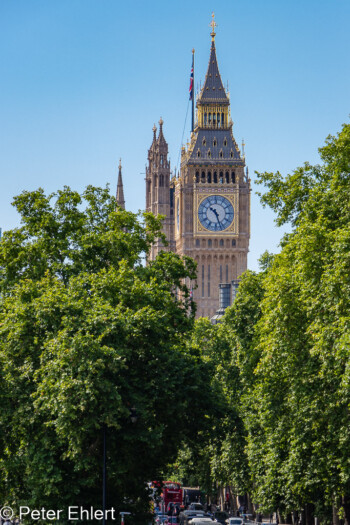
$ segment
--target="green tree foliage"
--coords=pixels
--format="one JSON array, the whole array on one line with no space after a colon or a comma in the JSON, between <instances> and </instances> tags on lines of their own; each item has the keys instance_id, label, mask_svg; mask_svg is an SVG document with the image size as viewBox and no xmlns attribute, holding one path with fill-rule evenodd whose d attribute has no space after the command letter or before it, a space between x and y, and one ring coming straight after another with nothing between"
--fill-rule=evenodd
<instances>
[{"instance_id":1,"label":"green tree foliage","mask_svg":"<svg viewBox=\"0 0 350 525\"><path fill-rule=\"evenodd\" d=\"M179 257L172 253L162 253L147 267L141 261L154 239L160 237L161 220L145 213L141 222L134 214L118 209L108 190L88 187L82 196L68 188L47 197L42 190L23 193L13 201L23 220L20 228L5 233L0 244L1 291L0 364L0 500L14 505L25 504L33 507L64 508L68 505L94 505L101 509L103 429L107 432L108 506L146 509L145 482L157 477L164 464L175 457L181 437L200 430L205 404L206 366L196 354L191 355L185 340L193 325L194 309L183 281L195 278L195 265L191 259ZM139 418L135 424L130 421L130 410L135 407ZM176 289L181 293L181 300L177 300Z\"/></svg>"},{"instance_id":2,"label":"green tree foliage","mask_svg":"<svg viewBox=\"0 0 350 525\"><path fill-rule=\"evenodd\" d=\"M204 426L199 433L193 433L187 438L175 464L171 468L169 474L188 486L200 486L209 494L216 496L217 486L230 486L233 493L244 494L250 486L247 459L244 452L246 443L246 435L241 410L241 402L242 388L237 356L232 350L232 338L231 321L216 325L212 325L209 320L201 318L197 321L188 344L191 354L200 354L207 368L207 389L212 391L211 400L213 405L207 408L207 416Z\"/></svg>"},{"instance_id":3,"label":"green tree foliage","mask_svg":"<svg viewBox=\"0 0 350 525\"><path fill-rule=\"evenodd\" d=\"M209 489L215 483L232 486L234 491L243 493L248 490L261 509L269 512L277 510L286 518L291 511L302 511L303 522L313 524L313 512L326 523L332 519L331 505L337 506L340 515L350 524L350 433L349 429L350 379L350 125L345 125L337 137L328 137L325 146L320 149L321 165L312 166L307 163L283 179L279 172L258 174L258 181L268 189L261 199L277 213L277 225L292 223L292 232L283 238L281 253L275 256L265 253L261 259L261 273L246 272L242 277L238 294L233 306L228 308L221 324L215 327L203 320L197 322L189 344L192 349L200 349L211 370L208 382L218 394L216 415L193 443L182 450L178 472L186 479L197 480Z\"/></svg>"},{"instance_id":4,"label":"green tree foliage","mask_svg":"<svg viewBox=\"0 0 350 525\"><path fill-rule=\"evenodd\" d=\"M306 504L315 505L318 515L326 515L329 504L343 497L345 518L350 519L348 500L350 492L349 372L350 306L350 125L345 125L337 137L328 137L325 147L320 149L322 164L317 166L305 165L283 180L279 174L259 174L259 180L269 189L261 199L276 211L278 225L290 220L294 227L292 233L285 237L280 255L276 256L264 282L265 294L261 305L262 315L255 330L257 337L256 347L261 356L255 370L256 379L252 396L253 414L256 431L249 433L249 457L253 477L256 481L256 498L266 509L279 507L286 510L305 508Z\"/></svg>"}]
</instances>

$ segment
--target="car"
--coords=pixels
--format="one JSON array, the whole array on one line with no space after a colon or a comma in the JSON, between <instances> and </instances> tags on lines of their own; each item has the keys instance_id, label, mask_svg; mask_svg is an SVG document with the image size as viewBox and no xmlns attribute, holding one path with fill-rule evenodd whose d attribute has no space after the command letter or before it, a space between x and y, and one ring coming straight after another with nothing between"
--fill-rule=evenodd
<instances>
[{"instance_id":1,"label":"car","mask_svg":"<svg viewBox=\"0 0 350 525\"><path fill-rule=\"evenodd\" d=\"M210 517L194 517L196 518L192 518L189 522L189 525L208 525L217 524L217 522L212 520Z\"/></svg>"},{"instance_id":2,"label":"car","mask_svg":"<svg viewBox=\"0 0 350 525\"><path fill-rule=\"evenodd\" d=\"M159 514L155 516L155 524L158 525L163 525L174 524L178 523L177 517L173 516L175 517L168 516L167 514Z\"/></svg>"},{"instance_id":3,"label":"car","mask_svg":"<svg viewBox=\"0 0 350 525\"><path fill-rule=\"evenodd\" d=\"M197 502L194 502L190 504L188 508L190 510L204 510L203 506L202 504Z\"/></svg>"},{"instance_id":4,"label":"car","mask_svg":"<svg viewBox=\"0 0 350 525\"><path fill-rule=\"evenodd\" d=\"M237 517L232 517L228 519L227 518L226 523L229 525L244 525L244 521L243 518Z\"/></svg>"},{"instance_id":5,"label":"car","mask_svg":"<svg viewBox=\"0 0 350 525\"><path fill-rule=\"evenodd\" d=\"M179 516L179 521L180 525L189 525L190 521L196 518L208 518L209 516L205 514L203 510L186 510L182 512L181 512Z\"/></svg>"},{"instance_id":6,"label":"car","mask_svg":"<svg viewBox=\"0 0 350 525\"><path fill-rule=\"evenodd\" d=\"M217 522L223 525L227 525L227 523L226 521L229 517L228 513L224 511L218 511L214 513L213 518Z\"/></svg>"}]
</instances>

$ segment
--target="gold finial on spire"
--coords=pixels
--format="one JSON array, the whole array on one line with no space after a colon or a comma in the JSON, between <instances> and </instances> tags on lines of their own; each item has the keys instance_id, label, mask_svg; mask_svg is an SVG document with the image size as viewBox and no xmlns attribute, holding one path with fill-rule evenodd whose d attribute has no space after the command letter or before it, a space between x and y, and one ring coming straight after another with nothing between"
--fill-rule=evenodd
<instances>
[{"instance_id":1,"label":"gold finial on spire","mask_svg":"<svg viewBox=\"0 0 350 525\"><path fill-rule=\"evenodd\" d=\"M211 26L212 30L211 35L213 43L214 42L216 34L215 31L215 27L216 29L217 25L214 18L215 18L215 15L213 11L212 14L212 20L209 26Z\"/></svg>"},{"instance_id":2,"label":"gold finial on spire","mask_svg":"<svg viewBox=\"0 0 350 525\"><path fill-rule=\"evenodd\" d=\"M162 117L160 117L159 124L161 127L163 125L163 121Z\"/></svg>"},{"instance_id":3,"label":"gold finial on spire","mask_svg":"<svg viewBox=\"0 0 350 525\"><path fill-rule=\"evenodd\" d=\"M245 143L243 138L242 140L242 154L244 158L245 156L245 149L244 151Z\"/></svg>"},{"instance_id":4,"label":"gold finial on spire","mask_svg":"<svg viewBox=\"0 0 350 525\"><path fill-rule=\"evenodd\" d=\"M119 170L122 168L121 159L120 157L119 162Z\"/></svg>"}]
</instances>

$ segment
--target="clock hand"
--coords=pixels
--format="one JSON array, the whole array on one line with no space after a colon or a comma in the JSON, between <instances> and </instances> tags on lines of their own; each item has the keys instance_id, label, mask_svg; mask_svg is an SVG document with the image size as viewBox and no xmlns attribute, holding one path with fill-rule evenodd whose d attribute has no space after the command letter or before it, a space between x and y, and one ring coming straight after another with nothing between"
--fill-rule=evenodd
<instances>
[{"instance_id":1,"label":"clock hand","mask_svg":"<svg viewBox=\"0 0 350 525\"><path fill-rule=\"evenodd\" d=\"M213 210L214 214L215 213L217 220L219 226L222 227L221 222L219 219L219 215L217 211L214 209Z\"/></svg>"},{"instance_id":2,"label":"clock hand","mask_svg":"<svg viewBox=\"0 0 350 525\"><path fill-rule=\"evenodd\" d=\"M220 223L219 218L219 216L217 212L214 208L210 207L209 209L214 213L217 219L218 223Z\"/></svg>"}]
</instances>

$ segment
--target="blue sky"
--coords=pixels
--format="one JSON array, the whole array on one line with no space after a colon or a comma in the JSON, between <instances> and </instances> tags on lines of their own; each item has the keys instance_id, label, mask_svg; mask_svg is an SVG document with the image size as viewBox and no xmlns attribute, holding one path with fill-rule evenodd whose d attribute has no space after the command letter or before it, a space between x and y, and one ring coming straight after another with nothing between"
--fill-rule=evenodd
<instances>
[{"instance_id":1,"label":"blue sky","mask_svg":"<svg viewBox=\"0 0 350 525\"><path fill-rule=\"evenodd\" d=\"M165 2L137 0L129 4L115 0L0 0L0 178L0 226L4 230L19 226L19 218L11 205L12 197L24 190L33 190L40 186L50 193L67 184L80 191L88 184L103 186L108 182L115 191L118 161L122 158L125 195L128 209L135 211L145 206L144 174L148 148L152 139L152 128L162 115L173 169L177 163L188 100L188 92L192 47L196 50L195 85L205 77L209 57L211 13L214 9L217 25L216 48L222 80L229 83L234 135L238 143L245 139L246 160L252 180L256 171L280 171L285 174L305 162L318 163L318 149L328 134L336 134L349 119L350 71L349 67L350 45L349 35L350 5L349 0L273 0ZM257 270L257 259L265 249L276 252L283 230L276 228L272 212L262 209L253 184L249 268ZM190 137L190 118L188 118L184 141Z\"/></svg>"}]
</instances>

